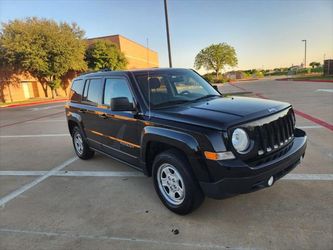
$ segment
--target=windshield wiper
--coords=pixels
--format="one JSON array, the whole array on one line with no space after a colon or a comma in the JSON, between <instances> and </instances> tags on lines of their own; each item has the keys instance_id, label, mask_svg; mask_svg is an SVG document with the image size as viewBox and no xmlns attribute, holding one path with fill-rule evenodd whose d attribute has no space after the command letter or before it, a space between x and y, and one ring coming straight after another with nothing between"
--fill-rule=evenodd
<instances>
[{"instance_id":1,"label":"windshield wiper","mask_svg":"<svg viewBox=\"0 0 333 250\"><path fill-rule=\"evenodd\" d=\"M218 95L208 94L210 95L206 95L193 100L193 102L199 101L204 99L214 97L220 96L222 95Z\"/></svg>"},{"instance_id":2,"label":"windshield wiper","mask_svg":"<svg viewBox=\"0 0 333 250\"><path fill-rule=\"evenodd\" d=\"M186 103L191 101L187 100L171 100L173 101L169 101L161 103L154 105L154 108L158 108L170 106L180 104Z\"/></svg>"}]
</instances>

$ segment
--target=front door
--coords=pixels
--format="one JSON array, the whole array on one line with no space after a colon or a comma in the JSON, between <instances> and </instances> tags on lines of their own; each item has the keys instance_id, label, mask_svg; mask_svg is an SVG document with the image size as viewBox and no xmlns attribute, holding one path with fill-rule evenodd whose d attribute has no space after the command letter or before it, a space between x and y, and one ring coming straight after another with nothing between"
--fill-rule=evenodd
<instances>
[{"instance_id":1,"label":"front door","mask_svg":"<svg viewBox=\"0 0 333 250\"><path fill-rule=\"evenodd\" d=\"M123 160L137 166L140 152L140 134L138 130L138 122L135 118L135 113L131 111L111 111L111 98L120 97L127 97L130 102L134 104L134 98L128 82L127 78L123 77L111 77L105 79L105 86L104 91L103 106L105 106L104 115L100 114L99 119L103 125L99 128L103 129L101 132L104 136L104 151L115 157Z\"/></svg>"}]
</instances>

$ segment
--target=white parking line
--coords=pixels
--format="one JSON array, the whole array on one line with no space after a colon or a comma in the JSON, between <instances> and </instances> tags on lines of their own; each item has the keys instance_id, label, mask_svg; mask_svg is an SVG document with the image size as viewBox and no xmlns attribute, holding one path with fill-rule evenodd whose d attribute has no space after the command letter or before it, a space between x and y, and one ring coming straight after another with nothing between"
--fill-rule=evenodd
<instances>
[{"instance_id":1,"label":"white parking line","mask_svg":"<svg viewBox=\"0 0 333 250\"><path fill-rule=\"evenodd\" d=\"M333 174L288 174L282 179L287 180L306 180L313 181L311 180L318 181L332 181L333 179Z\"/></svg>"},{"instance_id":2,"label":"white parking line","mask_svg":"<svg viewBox=\"0 0 333 250\"><path fill-rule=\"evenodd\" d=\"M8 202L12 200L23 193L32 188L49 177L53 175L57 172L64 168L78 159L78 157L73 157L59 165L55 167L49 171L39 177L30 183L27 184L7 195L0 199L0 206L3 206Z\"/></svg>"},{"instance_id":3,"label":"white parking line","mask_svg":"<svg viewBox=\"0 0 333 250\"><path fill-rule=\"evenodd\" d=\"M140 172L136 171L126 171L128 172L120 171L57 171L51 176L61 176L82 177L144 177L144 174ZM47 171L0 171L0 176L38 176L43 175L47 173Z\"/></svg>"},{"instance_id":4,"label":"white parking line","mask_svg":"<svg viewBox=\"0 0 333 250\"><path fill-rule=\"evenodd\" d=\"M66 122L66 120L65 119L61 119L60 121L60 119L58 120L54 119L56 120L39 120L31 121L27 121L27 123L40 123L55 122Z\"/></svg>"},{"instance_id":5,"label":"white parking line","mask_svg":"<svg viewBox=\"0 0 333 250\"><path fill-rule=\"evenodd\" d=\"M312 126L297 126L297 128L304 129L312 129L323 128L325 128L319 125L314 125Z\"/></svg>"},{"instance_id":6,"label":"white parking line","mask_svg":"<svg viewBox=\"0 0 333 250\"><path fill-rule=\"evenodd\" d=\"M28 111L35 111L46 110L60 107L64 107L66 105L62 104L60 105L55 105L43 107L40 107L28 109Z\"/></svg>"},{"instance_id":7,"label":"white parking line","mask_svg":"<svg viewBox=\"0 0 333 250\"><path fill-rule=\"evenodd\" d=\"M144 174L138 171L59 171L61 170L52 172L52 176L56 176L83 177L144 177ZM282 178L285 180L295 180L316 181L333 181L333 174L289 174ZM42 176L50 172L48 171L0 171L0 176Z\"/></svg>"},{"instance_id":8,"label":"white parking line","mask_svg":"<svg viewBox=\"0 0 333 250\"><path fill-rule=\"evenodd\" d=\"M165 247L165 249L172 249L171 245L172 246L185 247L195 248L212 249L237 249L241 250L250 249L258 249L256 248L228 247L222 245L212 244L207 244L191 242L180 242L160 240L137 238L132 237L130 238L124 237L103 235L83 234L74 234L70 232L53 232L26 230L10 229L4 228L0 228L0 232L3 233L19 234L34 235L52 237L59 237L73 239L81 239L96 240L101 241L99 240L119 241L132 242L136 244L141 243L145 243L156 244L160 246L163 245L169 245L169 247Z\"/></svg>"},{"instance_id":9,"label":"white parking line","mask_svg":"<svg viewBox=\"0 0 333 250\"><path fill-rule=\"evenodd\" d=\"M43 134L27 135L1 135L0 138L26 138L43 137L57 137L70 136L70 134L66 133L68 134Z\"/></svg>"},{"instance_id":10,"label":"white parking line","mask_svg":"<svg viewBox=\"0 0 333 250\"><path fill-rule=\"evenodd\" d=\"M333 89L317 89L316 92L326 92L333 93Z\"/></svg>"}]
</instances>

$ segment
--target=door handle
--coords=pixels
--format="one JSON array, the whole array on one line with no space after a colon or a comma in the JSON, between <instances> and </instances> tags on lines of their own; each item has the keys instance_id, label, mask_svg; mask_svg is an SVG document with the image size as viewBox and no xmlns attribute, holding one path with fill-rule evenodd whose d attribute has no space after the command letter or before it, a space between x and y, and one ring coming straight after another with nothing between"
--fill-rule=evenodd
<instances>
[{"instance_id":1,"label":"door handle","mask_svg":"<svg viewBox=\"0 0 333 250\"><path fill-rule=\"evenodd\" d=\"M98 116L104 119L107 119L108 118L107 114L103 113L104 114L101 114Z\"/></svg>"},{"instance_id":2,"label":"door handle","mask_svg":"<svg viewBox=\"0 0 333 250\"><path fill-rule=\"evenodd\" d=\"M86 109L79 109L79 112L84 113L88 110Z\"/></svg>"}]
</instances>

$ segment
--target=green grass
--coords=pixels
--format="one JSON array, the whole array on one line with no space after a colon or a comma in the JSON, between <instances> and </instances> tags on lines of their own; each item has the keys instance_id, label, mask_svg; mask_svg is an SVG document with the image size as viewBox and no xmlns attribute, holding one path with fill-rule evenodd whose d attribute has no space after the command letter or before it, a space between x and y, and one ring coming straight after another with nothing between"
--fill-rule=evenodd
<instances>
[{"instance_id":1,"label":"green grass","mask_svg":"<svg viewBox=\"0 0 333 250\"><path fill-rule=\"evenodd\" d=\"M333 80L333 76L329 76L317 75L312 75L308 76L304 75L302 76L297 76L293 77L293 79L298 80Z\"/></svg>"}]
</instances>

